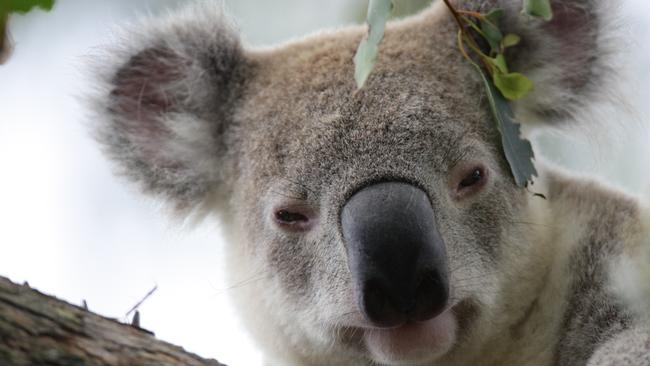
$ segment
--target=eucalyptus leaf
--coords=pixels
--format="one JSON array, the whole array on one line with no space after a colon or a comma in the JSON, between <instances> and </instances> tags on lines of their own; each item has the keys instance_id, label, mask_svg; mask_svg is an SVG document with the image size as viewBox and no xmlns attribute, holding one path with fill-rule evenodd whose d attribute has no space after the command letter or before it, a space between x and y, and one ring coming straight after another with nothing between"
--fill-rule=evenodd
<instances>
[{"instance_id":1,"label":"eucalyptus leaf","mask_svg":"<svg viewBox=\"0 0 650 366\"><path fill-rule=\"evenodd\" d=\"M502 145L503 151L511 169L514 178L517 185L521 187L526 187L528 182L532 182L533 177L537 176L537 172L533 164L534 154L532 147L529 141L521 137L520 130L520 126L514 119L514 115L508 101L501 95L479 65L472 63L479 73L485 85L491 110L501 136Z\"/></svg>"},{"instance_id":2,"label":"eucalyptus leaf","mask_svg":"<svg viewBox=\"0 0 650 366\"><path fill-rule=\"evenodd\" d=\"M502 53L500 53L494 58L489 58L489 61L496 67L499 72L506 74L509 72L508 69L505 57Z\"/></svg>"},{"instance_id":3,"label":"eucalyptus leaf","mask_svg":"<svg viewBox=\"0 0 650 366\"><path fill-rule=\"evenodd\" d=\"M503 48L507 48L515 46L519 44L521 40L520 36L519 36L515 34L508 34L503 38L502 43Z\"/></svg>"},{"instance_id":4,"label":"eucalyptus leaf","mask_svg":"<svg viewBox=\"0 0 650 366\"><path fill-rule=\"evenodd\" d=\"M508 73L494 72L492 75L494 84L505 98L513 101L520 99L529 93L533 88L533 82L522 74L520 73Z\"/></svg>"},{"instance_id":5,"label":"eucalyptus leaf","mask_svg":"<svg viewBox=\"0 0 650 366\"><path fill-rule=\"evenodd\" d=\"M550 0L524 0L524 13L528 14L528 15L541 18L545 20L545 21L549 21L553 18L553 14L550 2Z\"/></svg>"},{"instance_id":6,"label":"eucalyptus leaf","mask_svg":"<svg viewBox=\"0 0 650 366\"><path fill-rule=\"evenodd\" d=\"M379 44L383 37L386 23L393 9L393 2L390 0L370 0L368 8L367 20L368 28L368 35L360 44L354 57L355 71L355 80L359 89L362 88L375 65L377 58Z\"/></svg>"},{"instance_id":7,"label":"eucalyptus leaf","mask_svg":"<svg viewBox=\"0 0 650 366\"><path fill-rule=\"evenodd\" d=\"M499 8L495 8L488 12L485 16L485 18L491 22L496 26L498 27L499 25L500 20L504 15L505 13L503 9Z\"/></svg>"},{"instance_id":8,"label":"eucalyptus leaf","mask_svg":"<svg viewBox=\"0 0 650 366\"><path fill-rule=\"evenodd\" d=\"M0 65L4 63L9 57L11 53L12 47L7 33L7 29L8 14L0 12Z\"/></svg>"},{"instance_id":9,"label":"eucalyptus leaf","mask_svg":"<svg viewBox=\"0 0 650 366\"><path fill-rule=\"evenodd\" d=\"M508 162L516 184L521 187L525 187L538 175L533 163L534 155L531 143L522 137L520 131L520 125L515 121L513 112L507 98L517 99L528 93L533 88L533 83L522 74L508 72L507 62L503 53L505 48L516 45L521 41L518 35L507 34L505 38L499 29L499 20L503 13L499 8L485 15L479 16L480 26L479 28L469 16L461 16L461 21L467 24L489 43L492 49L489 55L485 55L481 50L477 48L466 28L460 25L458 36L459 47L468 62L475 67L481 78L485 88L493 118L501 137L502 150ZM485 70L466 53L465 44L482 60ZM450 11L457 13L450 3L445 1Z\"/></svg>"},{"instance_id":10,"label":"eucalyptus leaf","mask_svg":"<svg viewBox=\"0 0 650 366\"><path fill-rule=\"evenodd\" d=\"M499 22L504 13L502 9L497 8L493 10L486 14L484 18L480 22L482 34L488 42L493 52L498 52L500 47L501 42L503 38L503 34L499 28Z\"/></svg>"},{"instance_id":11,"label":"eucalyptus leaf","mask_svg":"<svg viewBox=\"0 0 650 366\"><path fill-rule=\"evenodd\" d=\"M39 7L44 10L50 11L54 4L54 0L2 0L2 2L6 2L5 5L0 7L0 11L24 13L31 11L35 7Z\"/></svg>"},{"instance_id":12,"label":"eucalyptus leaf","mask_svg":"<svg viewBox=\"0 0 650 366\"><path fill-rule=\"evenodd\" d=\"M12 13L26 13L37 7L47 11L51 10L54 5L55 0L0 0L0 64L3 64L10 57L13 47L8 30L8 22L9 18Z\"/></svg>"},{"instance_id":13,"label":"eucalyptus leaf","mask_svg":"<svg viewBox=\"0 0 650 366\"><path fill-rule=\"evenodd\" d=\"M486 20L480 22L481 26L481 30L483 35L489 44L492 52L499 52L500 46L503 36L498 26L491 22Z\"/></svg>"}]
</instances>

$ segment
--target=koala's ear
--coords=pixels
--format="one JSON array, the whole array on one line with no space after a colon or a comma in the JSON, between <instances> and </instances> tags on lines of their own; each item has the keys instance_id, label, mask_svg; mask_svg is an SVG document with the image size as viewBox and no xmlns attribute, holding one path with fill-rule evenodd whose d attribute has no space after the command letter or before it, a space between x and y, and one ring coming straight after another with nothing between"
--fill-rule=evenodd
<instances>
[{"instance_id":1,"label":"koala's ear","mask_svg":"<svg viewBox=\"0 0 650 366\"><path fill-rule=\"evenodd\" d=\"M232 163L227 161L228 147L226 136L230 126L236 90L241 82L237 76L244 59L238 38L224 18L222 10L217 6L204 4L169 16L143 22L124 31L120 44L103 55L98 69L103 76L103 86L93 102L99 115L93 126L96 137L109 157L116 162L119 172L139 184L144 191L167 199L177 209L184 210L193 208L221 188Z\"/></svg>"},{"instance_id":2,"label":"koala's ear","mask_svg":"<svg viewBox=\"0 0 650 366\"><path fill-rule=\"evenodd\" d=\"M485 11L498 7L505 10L505 15L501 22L501 28L506 33L515 33L522 37L521 44L508 50L506 55L512 70L526 74L535 84L535 88L529 95L514 104L519 118L522 122L555 122L570 116L576 112L587 102L604 96L608 97L606 82L611 79L614 71L611 66L612 56L614 52L615 16L610 2L603 0L550 0L554 16L549 22L522 14L523 0L461 0L460 3Z\"/></svg>"}]
</instances>

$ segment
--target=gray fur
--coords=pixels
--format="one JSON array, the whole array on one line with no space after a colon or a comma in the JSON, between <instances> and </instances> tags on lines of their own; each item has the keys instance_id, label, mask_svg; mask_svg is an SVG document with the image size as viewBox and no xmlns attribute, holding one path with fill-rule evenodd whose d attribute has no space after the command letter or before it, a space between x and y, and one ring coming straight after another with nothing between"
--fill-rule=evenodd
<instances>
[{"instance_id":1,"label":"gray fur","mask_svg":"<svg viewBox=\"0 0 650 366\"><path fill-rule=\"evenodd\" d=\"M568 202L579 210L588 210L584 224L591 228L588 235L584 235L571 253L566 264L572 275L569 290L567 294L568 305L563 324L564 332L558 341L557 365L576 365L585 364L599 345L613 336L631 327L634 320L623 301L610 291L608 273L611 258L620 256L625 251L621 243L625 241L625 234L631 225L638 225L639 209L635 201L625 197L616 197L592 184L564 186L565 182L557 184L558 189L549 191L549 199ZM595 197L599 198L598 206L591 203Z\"/></svg>"},{"instance_id":2,"label":"gray fur","mask_svg":"<svg viewBox=\"0 0 650 366\"><path fill-rule=\"evenodd\" d=\"M145 23L124 36L123 44L110 51L102 91L95 99L100 116L96 136L124 174L141 185L145 192L158 195L184 211L199 207L221 216L229 243L226 254L232 282L247 281L233 293L243 319L273 365L363 365L376 363L364 345L364 320L356 308L338 215L346 199L363 185L384 180L408 181L426 191L432 203L441 235L446 243L451 272L452 310L459 329L452 347L431 365L588 365L616 365L601 349L623 350L634 360L642 360L640 349L625 350L623 343L633 331L648 337L626 306L609 287L609 266L643 236L639 205L632 199L599 185L559 174L540 164L541 179L529 190L516 187L500 147L500 138L491 118L480 79L456 49L455 24L440 2L416 17L388 24L377 65L363 90L355 91L352 57L366 29L358 26L312 36L273 49L244 50L217 8L203 5L196 10ZM524 36L525 42L512 56L516 68L532 76L538 89L515 107L519 118L527 122L554 123L558 116L572 115L595 95L607 64L602 0L553 1L557 21L547 24L521 18L515 0L496 1L507 10L506 26ZM281 231L271 219L276 209L291 205L314 213L314 229L303 233ZM484 165L490 176L481 192L462 201L453 195L459 170L478 164ZM495 5L493 1L464 1L466 7L474 9ZM530 192L545 193L546 201Z\"/></svg>"},{"instance_id":3,"label":"gray fur","mask_svg":"<svg viewBox=\"0 0 650 366\"><path fill-rule=\"evenodd\" d=\"M609 366L613 365L620 366L645 366L650 365L650 333L647 328L640 327L636 327L631 329L621 332L613 336L601 345L593 356L589 359L588 366Z\"/></svg>"}]
</instances>

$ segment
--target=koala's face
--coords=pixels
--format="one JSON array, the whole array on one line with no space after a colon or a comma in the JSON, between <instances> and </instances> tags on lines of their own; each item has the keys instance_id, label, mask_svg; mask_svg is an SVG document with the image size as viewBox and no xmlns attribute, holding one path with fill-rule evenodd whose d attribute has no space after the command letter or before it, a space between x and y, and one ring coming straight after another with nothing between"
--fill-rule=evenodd
<instances>
[{"instance_id":1,"label":"koala's face","mask_svg":"<svg viewBox=\"0 0 650 366\"><path fill-rule=\"evenodd\" d=\"M138 45L115 53L124 58L107 76L108 94L100 101L109 118L98 128L98 136L129 177L141 183L146 191L167 197L182 212L199 207L218 212L227 224L230 272L253 279L240 289L238 299L250 329L267 347L288 362L413 364L437 360L451 362L465 343L471 342L479 323L490 323L492 304L503 300L508 281L517 271L516 255L526 252L529 227L524 225L531 192L516 186L501 150L500 139L477 75L456 50L455 26L440 3L419 17L391 25L382 44L378 63L366 86L357 92L354 82L352 58L365 29L355 28L310 38L276 49L264 51L243 51L220 17L205 8L147 28ZM528 41L513 57L513 65L539 81L532 100L518 106L519 114L531 117L558 116L571 109L571 101L589 90L598 59L574 55L545 69L543 61L574 45L561 43L562 38L540 41L533 34L543 28L538 24L518 24L517 1L504 3L511 26ZM556 26L584 32L584 40L595 31L586 23L591 14L586 1L574 1L564 7ZM568 15L586 22L576 29L562 21ZM485 4L470 1L465 7L476 9ZM555 28L549 27L547 37L560 34Z\"/></svg>"},{"instance_id":2,"label":"koala's face","mask_svg":"<svg viewBox=\"0 0 650 366\"><path fill-rule=\"evenodd\" d=\"M337 35L319 37L315 51L312 40L258 56L251 65L257 77L248 84L234 118L237 122L239 178L234 186L232 202L241 239L236 257L254 260L254 267L267 269L266 294L258 293L265 308L280 309L298 320L291 325L310 335L343 344L362 355L369 350L375 360L389 362L411 357L431 359L446 353L458 337L458 325L473 316L475 308L498 282L489 275L497 271L502 252L517 235L508 223L517 221L527 192L516 187L500 149L499 136L487 108L477 108L483 101L483 91L452 45L453 40L437 39L427 55L418 55L416 49L399 44L408 38L415 44L427 43L430 33L392 29L387 34L378 67L364 90L355 92L351 60L360 37L359 32L342 39Z\"/></svg>"}]
</instances>

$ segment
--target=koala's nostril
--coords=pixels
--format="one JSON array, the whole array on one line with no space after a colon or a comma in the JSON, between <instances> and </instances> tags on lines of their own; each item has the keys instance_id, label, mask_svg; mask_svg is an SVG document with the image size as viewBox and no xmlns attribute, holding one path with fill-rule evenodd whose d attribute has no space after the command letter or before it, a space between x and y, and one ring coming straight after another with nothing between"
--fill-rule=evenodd
<instances>
[{"instance_id":1,"label":"koala's nostril","mask_svg":"<svg viewBox=\"0 0 650 366\"><path fill-rule=\"evenodd\" d=\"M415 320L422 321L430 319L434 317L444 310L449 296L448 280L442 278L438 272L434 270L426 270L423 275L420 282L417 287L416 292L416 296L414 316Z\"/></svg>"},{"instance_id":2,"label":"koala's nostril","mask_svg":"<svg viewBox=\"0 0 650 366\"><path fill-rule=\"evenodd\" d=\"M396 326L408 321L422 321L436 316L444 309L448 300L447 264L444 244L436 227L432 206L425 192L406 183L388 182L366 187L352 196L342 209L341 216L342 231L348 254L348 264L357 289L358 303L361 311L369 321L378 326Z\"/></svg>"},{"instance_id":3,"label":"koala's nostril","mask_svg":"<svg viewBox=\"0 0 650 366\"><path fill-rule=\"evenodd\" d=\"M398 312L394 308L391 303L387 293L377 281L369 280L363 286L361 290L361 296L359 296L360 308L364 310L365 315L374 323L381 326L390 326L399 323L403 321Z\"/></svg>"}]
</instances>

